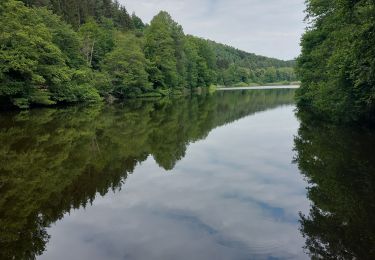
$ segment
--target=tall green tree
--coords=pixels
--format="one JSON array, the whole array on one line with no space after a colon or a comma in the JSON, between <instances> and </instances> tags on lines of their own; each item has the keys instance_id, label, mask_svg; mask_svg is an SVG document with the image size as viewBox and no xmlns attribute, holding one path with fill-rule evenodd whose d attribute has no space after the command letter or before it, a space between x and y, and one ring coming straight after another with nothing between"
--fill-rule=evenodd
<instances>
[{"instance_id":1,"label":"tall green tree","mask_svg":"<svg viewBox=\"0 0 375 260\"><path fill-rule=\"evenodd\" d=\"M95 69L99 69L100 62L103 60L104 56L112 50L114 46L114 37L113 24L111 20L105 19L102 24L98 24L94 19L90 19L89 21L81 26L79 30L79 34L81 39L82 45L82 52L85 58L87 65Z\"/></svg>"},{"instance_id":2,"label":"tall green tree","mask_svg":"<svg viewBox=\"0 0 375 260\"><path fill-rule=\"evenodd\" d=\"M21 108L25 108L32 104L51 105L57 102L77 102L87 100L93 101L99 99L97 92L87 84L78 84L75 78L77 70L72 67L80 67L80 56L77 51L78 43L73 30L61 21L59 26L59 18L44 9L25 7L22 2L11 0L1 3L0 12L2 18L0 22L0 73L0 97Z\"/></svg>"},{"instance_id":3,"label":"tall green tree","mask_svg":"<svg viewBox=\"0 0 375 260\"><path fill-rule=\"evenodd\" d=\"M21 2L15 1L7 1L0 6L0 14L2 18L0 21L0 51L0 95L8 97L12 103L20 107L27 107L30 103L49 104L53 104L54 102L51 97L51 92L49 88L59 86L61 83L69 80L70 71L68 67L63 53L53 42L53 35L47 26L41 21L37 10L25 7Z\"/></svg>"},{"instance_id":4,"label":"tall green tree","mask_svg":"<svg viewBox=\"0 0 375 260\"><path fill-rule=\"evenodd\" d=\"M142 20L133 12L131 18L133 22L135 29L142 30L146 27L146 26Z\"/></svg>"},{"instance_id":5,"label":"tall green tree","mask_svg":"<svg viewBox=\"0 0 375 260\"><path fill-rule=\"evenodd\" d=\"M194 88L198 87L198 59L199 61L198 49L192 37L186 37L185 48L185 53L187 61L186 62L186 80L187 84L190 88Z\"/></svg>"},{"instance_id":6,"label":"tall green tree","mask_svg":"<svg viewBox=\"0 0 375 260\"><path fill-rule=\"evenodd\" d=\"M199 57L197 61L198 77L198 85L201 86L208 86L212 84L216 83L217 79L216 71L216 63L217 63L215 54L214 54L213 50L207 41L199 38L193 37L193 40L196 46L198 54Z\"/></svg>"},{"instance_id":7,"label":"tall green tree","mask_svg":"<svg viewBox=\"0 0 375 260\"><path fill-rule=\"evenodd\" d=\"M375 5L374 1L364 0L351 1L347 0L319 1L307 0L307 19L311 24L302 39L302 53L298 60L298 72L303 83L297 94L298 107L302 110L308 110L320 118L338 123L369 122L375 121L375 32L375 17L374 13Z\"/></svg>"},{"instance_id":8,"label":"tall green tree","mask_svg":"<svg viewBox=\"0 0 375 260\"><path fill-rule=\"evenodd\" d=\"M112 86L112 94L120 98L137 96L151 90L151 84L149 81L149 76L146 70L149 62L145 57L143 53L138 39L130 34L123 35L119 34L117 37L117 41L115 49L111 52L107 54L102 64L102 70L109 74Z\"/></svg>"},{"instance_id":9,"label":"tall green tree","mask_svg":"<svg viewBox=\"0 0 375 260\"><path fill-rule=\"evenodd\" d=\"M113 17L114 23L119 29L123 31L130 30L134 29L135 27L132 17L130 16L125 7L120 5L118 1L117 0L113 3L115 12Z\"/></svg>"},{"instance_id":10,"label":"tall green tree","mask_svg":"<svg viewBox=\"0 0 375 260\"><path fill-rule=\"evenodd\" d=\"M176 41L175 28L177 25L172 19L170 15L166 12L161 12L153 18L145 33L145 55L151 62L152 68L150 71L151 80L156 88L173 88L179 85L179 77L177 68L176 45Z\"/></svg>"},{"instance_id":11,"label":"tall green tree","mask_svg":"<svg viewBox=\"0 0 375 260\"><path fill-rule=\"evenodd\" d=\"M71 26L62 21L61 18L56 15L52 15L51 11L43 8L38 9L38 14L42 22L47 25L50 30L52 34L52 40L55 45L61 50L64 55L68 65L71 67L78 68L84 65L84 60L81 54L80 50L81 46L81 42L78 36L77 32L74 31Z\"/></svg>"}]
</instances>

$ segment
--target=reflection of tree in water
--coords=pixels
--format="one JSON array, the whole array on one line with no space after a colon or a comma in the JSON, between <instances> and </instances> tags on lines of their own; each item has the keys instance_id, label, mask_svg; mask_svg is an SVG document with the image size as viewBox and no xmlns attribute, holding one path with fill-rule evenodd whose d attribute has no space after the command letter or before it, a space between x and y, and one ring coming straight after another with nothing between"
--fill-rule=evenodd
<instances>
[{"instance_id":1,"label":"reflection of tree in water","mask_svg":"<svg viewBox=\"0 0 375 260\"><path fill-rule=\"evenodd\" d=\"M306 248L309 254L315 259L375 259L375 158L373 153L375 145L375 134L365 130L353 129L346 129L330 126L319 126L306 119L302 118L302 123L298 135L295 140L295 147L298 154L296 160L302 173L309 182L308 197L312 202L309 216L301 215L301 231L306 239Z\"/></svg>"},{"instance_id":2,"label":"reflection of tree in water","mask_svg":"<svg viewBox=\"0 0 375 260\"><path fill-rule=\"evenodd\" d=\"M17 114L1 114L0 122L0 259L31 259L42 253L49 238L45 228L62 217L73 208L84 207L95 199L96 194L104 195L110 190L120 189L128 174L132 173L137 164L147 159L149 155L153 156L159 165L167 170L173 169L177 161L184 157L188 144L206 137L212 129L256 112L286 104L292 103L294 92L290 90L276 90L278 91L230 92L219 92L213 95L197 96L191 98L154 101L131 101L125 105L107 106L88 108L71 107L66 109L38 109Z\"/></svg>"}]
</instances>

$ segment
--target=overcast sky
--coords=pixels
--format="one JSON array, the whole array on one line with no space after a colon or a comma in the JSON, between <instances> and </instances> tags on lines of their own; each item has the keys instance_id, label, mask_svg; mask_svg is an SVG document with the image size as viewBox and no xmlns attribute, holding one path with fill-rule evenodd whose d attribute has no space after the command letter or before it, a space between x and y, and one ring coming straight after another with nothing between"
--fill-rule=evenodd
<instances>
[{"instance_id":1,"label":"overcast sky","mask_svg":"<svg viewBox=\"0 0 375 260\"><path fill-rule=\"evenodd\" d=\"M300 51L299 43L301 35L305 26L303 22L304 14L304 0L120 0L131 14L134 10L145 22L149 22L155 14L162 10L168 11L178 23L183 26L185 33L194 35L210 39L233 46L246 51L267 56L285 59L292 59L299 55Z\"/></svg>"}]
</instances>

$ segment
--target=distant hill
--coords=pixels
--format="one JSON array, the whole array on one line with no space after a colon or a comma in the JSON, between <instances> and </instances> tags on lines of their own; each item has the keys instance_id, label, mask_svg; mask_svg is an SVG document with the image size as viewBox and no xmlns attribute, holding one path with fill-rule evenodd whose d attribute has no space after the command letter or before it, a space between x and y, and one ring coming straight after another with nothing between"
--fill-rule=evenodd
<instances>
[{"instance_id":1,"label":"distant hill","mask_svg":"<svg viewBox=\"0 0 375 260\"><path fill-rule=\"evenodd\" d=\"M42 105L47 106L61 103L98 102L104 99L108 100L140 97L163 96L174 94L182 94L189 90L208 87L212 85L241 86L268 84L285 84L297 80L293 69L294 61L284 61L248 53L228 46L185 34L182 27L174 21L168 12L162 11L153 18L150 24L145 24L136 14L129 15L125 7L120 5L118 1L106 0L1 0L0 5L0 58L0 96L1 106L16 106L20 108L27 108L33 105Z\"/></svg>"}]
</instances>

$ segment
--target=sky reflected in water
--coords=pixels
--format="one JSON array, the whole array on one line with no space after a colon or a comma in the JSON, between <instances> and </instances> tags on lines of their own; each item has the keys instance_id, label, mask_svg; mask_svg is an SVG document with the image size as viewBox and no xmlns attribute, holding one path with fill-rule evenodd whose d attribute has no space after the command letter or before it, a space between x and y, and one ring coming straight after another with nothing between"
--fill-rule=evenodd
<instances>
[{"instance_id":1,"label":"sky reflected in water","mask_svg":"<svg viewBox=\"0 0 375 260\"><path fill-rule=\"evenodd\" d=\"M303 259L307 257L303 251L304 240L299 231L299 212L308 212L310 203L306 197L306 184L294 163L293 140L300 125L294 115L294 105L282 105L250 115L229 124L213 129L204 140L195 141L188 146L184 157L177 162L173 170L166 170L159 165L151 154L146 160L138 164L132 174L128 176L120 191L112 191L103 196L97 194L92 205L67 212L62 219L51 225L47 230L51 238L44 253L39 259L245 259Z\"/></svg>"},{"instance_id":2,"label":"sky reflected in water","mask_svg":"<svg viewBox=\"0 0 375 260\"><path fill-rule=\"evenodd\" d=\"M373 157L375 134L373 130L355 127L336 126L316 121L308 114L300 112L295 116L294 89L256 90L220 91L187 97L152 100L130 100L125 103L88 107L75 106L63 108L33 109L29 111L0 113L0 259L81 259L174 259L308 259L375 259L375 161Z\"/></svg>"}]
</instances>

